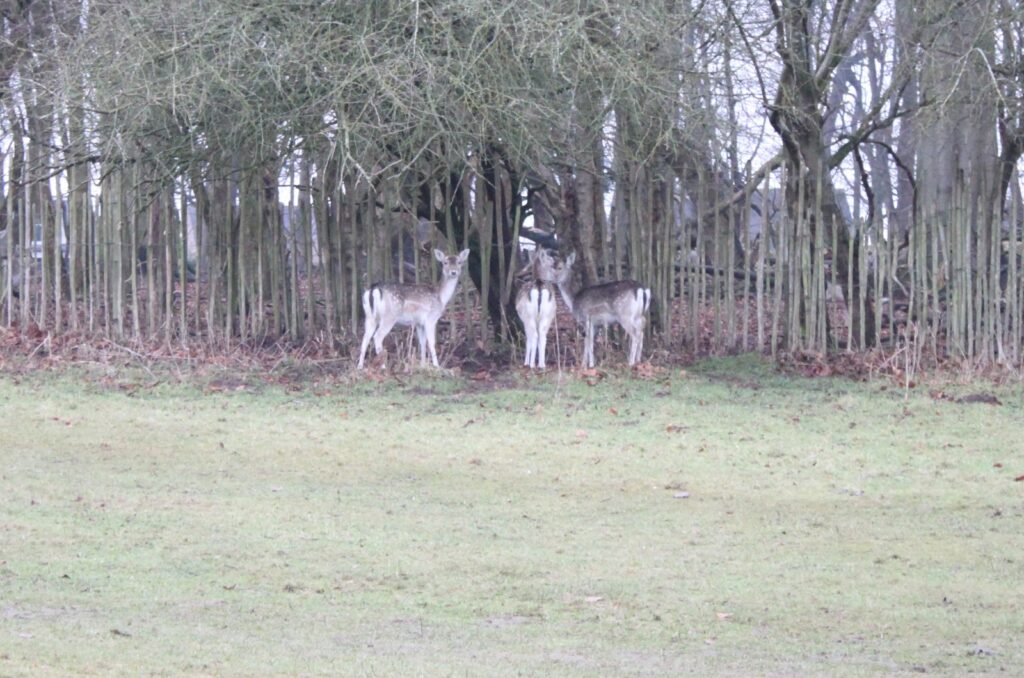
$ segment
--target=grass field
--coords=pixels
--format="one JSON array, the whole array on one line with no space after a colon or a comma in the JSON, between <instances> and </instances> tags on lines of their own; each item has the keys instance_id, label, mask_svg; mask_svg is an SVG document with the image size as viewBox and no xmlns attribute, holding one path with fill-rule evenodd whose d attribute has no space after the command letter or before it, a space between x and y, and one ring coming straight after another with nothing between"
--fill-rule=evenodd
<instances>
[{"instance_id":1,"label":"grass field","mask_svg":"<svg viewBox=\"0 0 1024 678\"><path fill-rule=\"evenodd\" d=\"M612 675L715 675L1020 674L1024 656L1024 481L1024 409L1020 389L963 386L953 393L994 392L1003 404L963 404L847 380L786 378L755 359L714 362L645 382L615 373L592 386L569 374L475 382L424 374L403 382L357 380L289 388L252 382L240 389L196 382L140 388L82 371L0 378L0 675L95 674Z\"/></svg>"}]
</instances>

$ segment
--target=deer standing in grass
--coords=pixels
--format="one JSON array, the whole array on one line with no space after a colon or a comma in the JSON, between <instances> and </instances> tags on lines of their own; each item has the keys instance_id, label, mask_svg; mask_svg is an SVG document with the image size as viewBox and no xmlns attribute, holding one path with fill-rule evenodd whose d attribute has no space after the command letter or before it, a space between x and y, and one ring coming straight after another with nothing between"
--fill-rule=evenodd
<instances>
[{"instance_id":1,"label":"deer standing in grass","mask_svg":"<svg viewBox=\"0 0 1024 678\"><path fill-rule=\"evenodd\" d=\"M594 349L595 328L615 323L621 325L630 338L628 365L635 365L641 358L646 320L651 298L651 290L632 280L620 280L578 289L574 287L572 269L576 256L573 252L565 261L552 263L551 278L558 286L564 300L578 324L585 331L584 367L595 366Z\"/></svg>"},{"instance_id":2,"label":"deer standing in grass","mask_svg":"<svg viewBox=\"0 0 1024 678\"><path fill-rule=\"evenodd\" d=\"M524 365L529 368L546 369L546 344L548 332L556 313L555 289L551 282L553 274L553 260L547 252L538 248L530 252L528 268L531 278L519 288L516 296L515 307L524 327L526 341Z\"/></svg>"},{"instance_id":3,"label":"deer standing in grass","mask_svg":"<svg viewBox=\"0 0 1024 678\"><path fill-rule=\"evenodd\" d=\"M414 284L378 283L363 292L362 301L365 318L364 332L358 364L359 369L363 368L365 355L372 338L377 355L383 353L383 341L395 325L413 326L419 343L421 365L426 366L426 354L428 348L434 366L439 367L435 345L436 325L455 292L463 265L468 258L469 250L464 250L456 256L450 256L435 248L434 256L442 265L442 278L436 286Z\"/></svg>"}]
</instances>

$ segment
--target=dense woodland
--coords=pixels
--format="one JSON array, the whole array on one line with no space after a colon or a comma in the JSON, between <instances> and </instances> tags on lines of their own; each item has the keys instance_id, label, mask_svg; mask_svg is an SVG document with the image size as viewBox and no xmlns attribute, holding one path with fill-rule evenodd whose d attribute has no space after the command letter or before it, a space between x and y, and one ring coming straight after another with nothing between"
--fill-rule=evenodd
<instances>
[{"instance_id":1,"label":"dense woodland","mask_svg":"<svg viewBox=\"0 0 1024 678\"><path fill-rule=\"evenodd\" d=\"M1014 0L556 0L384 0L369 2L198 0L3 0L0 42L0 324L17 335L98 337L141 347L315 346L340 355L355 353L361 330L360 292L373 281L432 281L438 275L431 249L470 250L468 274L446 316L440 343L511 355L520 343L512 297L525 243L576 252L582 284L632 277L653 289L649 345L661 357L738 351L831 354L880 348L912 360L960 361L1019 369L1024 361L1024 287L1020 157L1024 149L1024 8Z\"/></svg>"}]
</instances>

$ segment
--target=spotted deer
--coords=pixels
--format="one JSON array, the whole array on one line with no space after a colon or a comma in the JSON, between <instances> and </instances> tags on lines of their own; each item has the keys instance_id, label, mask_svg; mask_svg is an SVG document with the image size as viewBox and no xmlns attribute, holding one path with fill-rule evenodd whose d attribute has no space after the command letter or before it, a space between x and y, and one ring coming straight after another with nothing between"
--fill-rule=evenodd
<instances>
[{"instance_id":1,"label":"spotted deer","mask_svg":"<svg viewBox=\"0 0 1024 678\"><path fill-rule=\"evenodd\" d=\"M516 296L515 307L523 325L526 338L524 365L529 368L546 369L546 346L548 331L555 318L556 310L555 289L551 282L553 260L547 252L539 248L530 252L528 266L529 278L519 289Z\"/></svg>"},{"instance_id":2,"label":"spotted deer","mask_svg":"<svg viewBox=\"0 0 1024 678\"><path fill-rule=\"evenodd\" d=\"M462 268L469 254L469 250L464 250L456 256L450 256L435 248L434 256L442 265L442 278L436 286L414 284L378 283L363 292L362 301L365 318L364 333L358 363L358 369L364 368L364 358L372 338L377 355L383 353L383 341L395 325L414 326L420 349L421 365L426 366L426 354L428 349L434 366L439 367L435 345L436 325L457 287Z\"/></svg>"},{"instance_id":3,"label":"spotted deer","mask_svg":"<svg viewBox=\"0 0 1024 678\"><path fill-rule=\"evenodd\" d=\"M551 270L551 278L557 285L566 304L572 312L576 321L585 333L584 367L595 366L594 349L595 328L616 323L622 326L630 338L628 365L635 365L641 359L646 319L645 315L649 308L651 297L651 290L632 280L620 280L578 289L574 286L572 270L576 255L572 253L564 262L553 262Z\"/></svg>"}]
</instances>

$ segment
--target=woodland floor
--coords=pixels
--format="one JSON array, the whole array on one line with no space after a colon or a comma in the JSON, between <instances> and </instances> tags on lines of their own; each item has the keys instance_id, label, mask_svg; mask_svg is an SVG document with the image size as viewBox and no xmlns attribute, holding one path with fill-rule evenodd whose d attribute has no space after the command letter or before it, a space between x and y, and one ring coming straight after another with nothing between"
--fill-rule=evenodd
<instances>
[{"instance_id":1,"label":"woodland floor","mask_svg":"<svg viewBox=\"0 0 1024 678\"><path fill-rule=\"evenodd\" d=\"M92 674L593 675L727 675L1014 674L1024 662L1024 398L1019 385L935 383L905 392L888 382L785 376L760 359L744 357L644 372L511 374L475 379L425 372L407 376L273 379L85 363L52 371L0 370L0 675Z\"/></svg>"}]
</instances>

